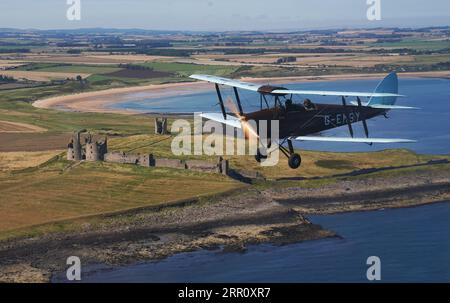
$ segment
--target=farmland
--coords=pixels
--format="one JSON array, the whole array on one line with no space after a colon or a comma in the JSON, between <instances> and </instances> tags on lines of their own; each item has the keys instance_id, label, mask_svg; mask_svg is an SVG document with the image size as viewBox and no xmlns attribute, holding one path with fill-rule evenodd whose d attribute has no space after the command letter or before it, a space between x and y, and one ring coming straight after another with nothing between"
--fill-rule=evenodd
<instances>
[{"instance_id":1,"label":"farmland","mask_svg":"<svg viewBox=\"0 0 450 303\"><path fill-rule=\"evenodd\" d=\"M450 59L448 40L448 28L415 30L394 29L311 31L287 33L248 33L232 34L179 33L164 37L152 32L135 34L127 32L52 33L51 39L45 31L33 33L34 39L29 39L29 33L20 34L14 39L1 37L0 75L12 77L14 82L0 84L0 141L9 143L0 145L0 238L39 232L61 231L68 226L77 230L81 225L61 222L89 221L86 217L135 208L154 206L175 201L212 195L247 186L235 179L203 173L165 169L153 169L107 163L83 163L76 165L65 160L65 150L73 130L85 129L98 136L109 136L109 148L114 151L149 153L163 157L173 157L170 147L171 137L160 137L153 135L154 117L147 115L126 115L96 112L87 113L34 107L31 103L45 98L95 92L103 90L192 81L188 76L195 73L200 73L237 78L244 77L302 77L385 73L392 70L405 71L448 72ZM448 163L430 167L415 166L433 160L447 159L446 156L419 155L406 150L389 150L375 153L335 153L302 151L304 163L301 171L289 170L285 160L273 167L259 167L252 157L229 157L231 168L242 174L249 173L261 176L254 184L255 188L295 186L312 187L336 181L334 176L372 168L393 168L375 174L386 175L415 170L448 169ZM207 156L187 157L207 160Z\"/></svg>"}]
</instances>

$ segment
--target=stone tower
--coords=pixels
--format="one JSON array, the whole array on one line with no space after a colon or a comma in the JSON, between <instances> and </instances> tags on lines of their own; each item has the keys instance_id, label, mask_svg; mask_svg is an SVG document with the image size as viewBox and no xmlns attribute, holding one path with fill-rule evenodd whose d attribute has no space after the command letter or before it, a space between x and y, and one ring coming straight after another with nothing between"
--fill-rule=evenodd
<instances>
[{"instance_id":1,"label":"stone tower","mask_svg":"<svg viewBox=\"0 0 450 303\"><path fill-rule=\"evenodd\" d=\"M81 131L80 131L73 133L72 139L68 146L67 158L68 160L77 161L81 161L82 159L82 146L80 141Z\"/></svg>"},{"instance_id":2,"label":"stone tower","mask_svg":"<svg viewBox=\"0 0 450 303\"><path fill-rule=\"evenodd\" d=\"M100 161L100 156L98 143L96 142L88 142L90 143L86 143L86 161L94 162L96 161Z\"/></svg>"},{"instance_id":3,"label":"stone tower","mask_svg":"<svg viewBox=\"0 0 450 303\"><path fill-rule=\"evenodd\" d=\"M168 134L168 122L167 118L163 118L159 119L160 118L155 118L155 134L163 135Z\"/></svg>"},{"instance_id":4,"label":"stone tower","mask_svg":"<svg viewBox=\"0 0 450 303\"><path fill-rule=\"evenodd\" d=\"M93 162L98 161L102 161L104 160L104 156L107 152L107 137L106 137L104 142L98 142L94 140L91 134L90 133L86 141L85 151L86 157L86 161L90 161Z\"/></svg>"}]
</instances>

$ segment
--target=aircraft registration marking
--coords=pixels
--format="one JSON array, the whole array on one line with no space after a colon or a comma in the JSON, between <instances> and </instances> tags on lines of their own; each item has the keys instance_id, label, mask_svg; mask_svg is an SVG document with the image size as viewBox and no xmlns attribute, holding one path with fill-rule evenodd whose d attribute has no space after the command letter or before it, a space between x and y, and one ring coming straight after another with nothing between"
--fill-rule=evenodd
<instances>
[{"instance_id":1,"label":"aircraft registration marking","mask_svg":"<svg viewBox=\"0 0 450 303\"><path fill-rule=\"evenodd\" d=\"M345 113L329 115L324 115L324 124L325 126L336 125L344 125L348 123L348 122L353 123L360 121L360 112L352 112L348 114L348 117Z\"/></svg>"}]
</instances>

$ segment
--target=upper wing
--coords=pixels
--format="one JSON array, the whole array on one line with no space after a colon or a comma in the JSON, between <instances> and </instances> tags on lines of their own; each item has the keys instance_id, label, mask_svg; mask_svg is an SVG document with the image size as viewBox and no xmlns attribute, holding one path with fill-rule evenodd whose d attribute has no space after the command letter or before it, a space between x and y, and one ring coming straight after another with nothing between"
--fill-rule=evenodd
<instances>
[{"instance_id":1,"label":"upper wing","mask_svg":"<svg viewBox=\"0 0 450 303\"><path fill-rule=\"evenodd\" d=\"M280 89L277 88L268 92L263 90L265 86L263 85L239 81L221 77L208 75L195 74L190 76L190 78L214 83L243 89L258 92L281 95L293 94L308 95L333 96L356 97L373 97L377 98L394 97L405 97L401 95L389 93L379 93L357 92L329 91L302 90L298 90Z\"/></svg>"},{"instance_id":2,"label":"upper wing","mask_svg":"<svg viewBox=\"0 0 450 303\"><path fill-rule=\"evenodd\" d=\"M284 95L288 94L309 95L331 96L352 97L405 97L402 95L387 93L377 93L359 92L355 92L333 91L324 91L304 90L275 90L270 93L275 94L279 94Z\"/></svg>"},{"instance_id":3,"label":"upper wing","mask_svg":"<svg viewBox=\"0 0 450 303\"><path fill-rule=\"evenodd\" d=\"M359 143L413 143L418 142L414 140L402 139L398 139L376 138L360 138L338 137L323 137L317 136L319 137L309 136L300 136L302 137L298 137L294 138L294 140L301 141L309 141L332 142L336 142Z\"/></svg>"},{"instance_id":4,"label":"upper wing","mask_svg":"<svg viewBox=\"0 0 450 303\"><path fill-rule=\"evenodd\" d=\"M214 83L243 89L257 92L261 85L234 80L216 76L204 75L195 74L190 76L190 78Z\"/></svg>"}]
</instances>

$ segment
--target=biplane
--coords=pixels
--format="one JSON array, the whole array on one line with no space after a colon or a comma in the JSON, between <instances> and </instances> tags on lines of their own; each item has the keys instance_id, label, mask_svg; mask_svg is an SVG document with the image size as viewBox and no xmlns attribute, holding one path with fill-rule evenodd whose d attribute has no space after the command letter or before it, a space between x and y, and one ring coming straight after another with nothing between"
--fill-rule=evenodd
<instances>
[{"instance_id":1,"label":"biplane","mask_svg":"<svg viewBox=\"0 0 450 303\"><path fill-rule=\"evenodd\" d=\"M277 143L269 140L268 146L274 144L288 159L288 164L293 170L301 167L302 157L294 151L293 141L311 141L334 142L363 143L369 144L380 143L411 143L416 141L405 139L383 138L373 138L369 136L369 129L366 120L379 116L387 117L387 112L391 110L404 109L415 109L414 107L400 106L396 105L397 98L404 96L398 94L398 78L396 73L391 73L380 82L373 93L361 92L329 91L301 90L291 90L284 87L268 85L261 85L209 75L192 75L191 78L214 83L222 113L202 113L201 117L237 128L247 129L246 137L252 134L259 137L258 128L248 131L251 126L246 122L255 121L257 125L262 120L268 121L279 120L279 137ZM245 114L238 89L259 93L259 110ZM227 105L224 101L220 87L222 85L232 87L234 92L235 102L235 110L227 111ZM324 131L343 126L348 126L350 137L327 137L319 135ZM311 96L329 96L340 97L342 104L330 104L316 103L310 100ZM365 137L359 138L354 136L353 124L362 122ZM255 157L258 162L262 161L267 155L267 151L263 151L259 148ZM294 96L302 96L300 102L294 101Z\"/></svg>"}]
</instances>

